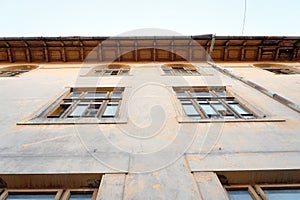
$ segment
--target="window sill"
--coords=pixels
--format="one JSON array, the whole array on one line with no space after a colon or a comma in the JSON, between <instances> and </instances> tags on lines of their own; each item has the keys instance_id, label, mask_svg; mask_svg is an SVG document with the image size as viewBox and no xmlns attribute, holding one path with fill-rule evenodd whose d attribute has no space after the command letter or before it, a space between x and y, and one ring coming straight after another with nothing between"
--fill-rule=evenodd
<instances>
[{"instance_id":1,"label":"window sill","mask_svg":"<svg viewBox=\"0 0 300 200\"><path fill-rule=\"evenodd\" d=\"M285 119L273 118L266 118L248 119L200 119L199 117L199 119L187 117L177 117L178 122L181 123L229 123L244 122L248 123L249 122L283 122L287 121Z\"/></svg>"},{"instance_id":2,"label":"window sill","mask_svg":"<svg viewBox=\"0 0 300 200\"><path fill-rule=\"evenodd\" d=\"M22 121L17 123L17 125L52 125L73 124L73 125L76 124L123 124L127 123L127 119L125 118L80 118L35 118L27 121Z\"/></svg>"}]
</instances>

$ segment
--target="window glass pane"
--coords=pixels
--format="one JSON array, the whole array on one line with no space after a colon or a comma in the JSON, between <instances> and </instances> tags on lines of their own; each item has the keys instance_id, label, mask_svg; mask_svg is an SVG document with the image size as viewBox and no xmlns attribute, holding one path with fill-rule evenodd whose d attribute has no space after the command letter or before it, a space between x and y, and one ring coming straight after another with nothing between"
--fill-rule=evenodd
<instances>
[{"instance_id":1,"label":"window glass pane","mask_svg":"<svg viewBox=\"0 0 300 200\"><path fill-rule=\"evenodd\" d=\"M91 105L90 105L88 109L85 111L84 116L89 117L94 117L96 116L99 109L101 105L102 104L93 104Z\"/></svg>"},{"instance_id":2,"label":"window glass pane","mask_svg":"<svg viewBox=\"0 0 300 200\"><path fill-rule=\"evenodd\" d=\"M235 191L228 191L229 195L231 200L253 200L251 196L247 190L237 190Z\"/></svg>"},{"instance_id":3,"label":"window glass pane","mask_svg":"<svg viewBox=\"0 0 300 200\"><path fill-rule=\"evenodd\" d=\"M72 99L78 98L81 94L81 92L73 92L70 96L71 100Z\"/></svg>"},{"instance_id":4,"label":"window glass pane","mask_svg":"<svg viewBox=\"0 0 300 200\"><path fill-rule=\"evenodd\" d=\"M164 69L164 73L167 75L171 75L171 71L169 70Z\"/></svg>"},{"instance_id":5,"label":"window glass pane","mask_svg":"<svg viewBox=\"0 0 300 200\"><path fill-rule=\"evenodd\" d=\"M226 97L227 95L226 96L225 92L216 92L217 96L220 97Z\"/></svg>"},{"instance_id":6,"label":"window glass pane","mask_svg":"<svg viewBox=\"0 0 300 200\"><path fill-rule=\"evenodd\" d=\"M118 70L115 70L111 72L111 75L118 75L119 70L118 72Z\"/></svg>"},{"instance_id":7,"label":"window glass pane","mask_svg":"<svg viewBox=\"0 0 300 200\"><path fill-rule=\"evenodd\" d=\"M114 101L113 104L111 104L109 103L106 108L105 111L102 116L105 117L113 117L117 114L116 113L118 107Z\"/></svg>"},{"instance_id":8,"label":"window glass pane","mask_svg":"<svg viewBox=\"0 0 300 200\"><path fill-rule=\"evenodd\" d=\"M185 112L188 116L191 115L200 115L198 113L192 104L184 104L182 105Z\"/></svg>"},{"instance_id":9,"label":"window glass pane","mask_svg":"<svg viewBox=\"0 0 300 200\"><path fill-rule=\"evenodd\" d=\"M70 115L70 116L75 117L80 117L86 109L88 106L89 105L80 105L76 106L76 107L72 112Z\"/></svg>"},{"instance_id":10,"label":"window glass pane","mask_svg":"<svg viewBox=\"0 0 300 200\"><path fill-rule=\"evenodd\" d=\"M242 108L238 103L234 103L236 104L230 104L231 107L237 112L242 115L245 114L250 114Z\"/></svg>"},{"instance_id":11,"label":"window glass pane","mask_svg":"<svg viewBox=\"0 0 300 200\"><path fill-rule=\"evenodd\" d=\"M88 200L92 199L92 194L71 194L69 200Z\"/></svg>"},{"instance_id":12,"label":"window glass pane","mask_svg":"<svg viewBox=\"0 0 300 200\"><path fill-rule=\"evenodd\" d=\"M219 111L226 111L227 109L221 104L213 104L214 108L218 110Z\"/></svg>"},{"instance_id":13,"label":"window glass pane","mask_svg":"<svg viewBox=\"0 0 300 200\"><path fill-rule=\"evenodd\" d=\"M228 116L224 118L232 119L230 118L235 118L235 117L232 112L225 107L220 103L215 103L217 104L212 104L213 107L223 116Z\"/></svg>"},{"instance_id":14,"label":"window glass pane","mask_svg":"<svg viewBox=\"0 0 300 200\"><path fill-rule=\"evenodd\" d=\"M184 75L189 73L183 68L173 68L174 73L177 75Z\"/></svg>"},{"instance_id":15,"label":"window glass pane","mask_svg":"<svg viewBox=\"0 0 300 200\"><path fill-rule=\"evenodd\" d=\"M54 200L55 196L55 194L9 194L7 198L5 199L8 200L21 200L21 199L25 200L29 199L27 200Z\"/></svg>"},{"instance_id":16,"label":"window glass pane","mask_svg":"<svg viewBox=\"0 0 300 200\"><path fill-rule=\"evenodd\" d=\"M98 109L94 108L92 109L90 109L88 114L87 112L87 116L94 117L97 115Z\"/></svg>"},{"instance_id":17,"label":"window glass pane","mask_svg":"<svg viewBox=\"0 0 300 200\"><path fill-rule=\"evenodd\" d=\"M72 103L73 102L67 102L69 103L64 103L62 104L48 116L46 117L51 118L57 118L61 116L69 107Z\"/></svg>"},{"instance_id":18,"label":"window glass pane","mask_svg":"<svg viewBox=\"0 0 300 200\"><path fill-rule=\"evenodd\" d=\"M106 96L106 92L88 92L84 97L84 98L89 99L101 98L105 98Z\"/></svg>"},{"instance_id":19,"label":"window glass pane","mask_svg":"<svg viewBox=\"0 0 300 200\"><path fill-rule=\"evenodd\" d=\"M186 93L184 92L176 92L177 96L180 97L186 97Z\"/></svg>"},{"instance_id":20,"label":"window glass pane","mask_svg":"<svg viewBox=\"0 0 300 200\"><path fill-rule=\"evenodd\" d=\"M121 96L122 92L114 91L111 97L112 98L121 98Z\"/></svg>"},{"instance_id":21,"label":"window glass pane","mask_svg":"<svg viewBox=\"0 0 300 200\"><path fill-rule=\"evenodd\" d=\"M270 200L293 200L300 199L300 189L287 189L285 190L264 190L265 193Z\"/></svg>"},{"instance_id":22,"label":"window glass pane","mask_svg":"<svg viewBox=\"0 0 300 200\"><path fill-rule=\"evenodd\" d=\"M208 92L191 92L192 96L195 97L212 97L212 95Z\"/></svg>"},{"instance_id":23,"label":"window glass pane","mask_svg":"<svg viewBox=\"0 0 300 200\"><path fill-rule=\"evenodd\" d=\"M201 107L207 115L217 115L217 114L209 104L200 104Z\"/></svg>"}]
</instances>

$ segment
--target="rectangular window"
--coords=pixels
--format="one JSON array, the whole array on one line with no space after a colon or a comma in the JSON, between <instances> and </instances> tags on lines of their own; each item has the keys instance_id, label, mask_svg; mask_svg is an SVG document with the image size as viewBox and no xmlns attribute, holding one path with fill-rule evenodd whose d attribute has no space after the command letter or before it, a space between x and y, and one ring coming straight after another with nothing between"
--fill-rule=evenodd
<instances>
[{"instance_id":1,"label":"rectangular window","mask_svg":"<svg viewBox=\"0 0 300 200\"><path fill-rule=\"evenodd\" d=\"M7 200L51 200L58 199L60 198L62 194L62 190L47 189L43 190L33 190L35 189L29 190L21 190L11 189L7 189L1 194L0 199Z\"/></svg>"},{"instance_id":2,"label":"rectangular window","mask_svg":"<svg viewBox=\"0 0 300 200\"><path fill-rule=\"evenodd\" d=\"M47 114L46 114L45 118L87 118L92 117L101 118L105 117L106 118L113 118L117 116L119 106L122 100L122 95L125 88L72 88L69 93L66 97L62 99L58 106Z\"/></svg>"},{"instance_id":3,"label":"rectangular window","mask_svg":"<svg viewBox=\"0 0 300 200\"><path fill-rule=\"evenodd\" d=\"M92 198L92 194L71 194L69 200L91 200Z\"/></svg>"},{"instance_id":4,"label":"rectangular window","mask_svg":"<svg viewBox=\"0 0 300 200\"><path fill-rule=\"evenodd\" d=\"M286 200L291 200L300 199L300 185L292 184L287 185L281 184L277 184L279 185L237 185L225 186L226 191L227 190L229 198L232 200Z\"/></svg>"},{"instance_id":5,"label":"rectangular window","mask_svg":"<svg viewBox=\"0 0 300 200\"><path fill-rule=\"evenodd\" d=\"M300 189L286 189L280 188L282 189L267 189L263 190L264 194L270 199L281 199L279 200L286 199L300 199Z\"/></svg>"},{"instance_id":6,"label":"rectangular window","mask_svg":"<svg viewBox=\"0 0 300 200\"><path fill-rule=\"evenodd\" d=\"M250 194L247 190L235 190L231 191L228 191L229 196L231 200L253 200L253 199Z\"/></svg>"},{"instance_id":7,"label":"rectangular window","mask_svg":"<svg viewBox=\"0 0 300 200\"><path fill-rule=\"evenodd\" d=\"M19 66L14 66L2 68L0 68L0 77L11 77L19 75L37 68L37 66L25 65L17 65Z\"/></svg>"},{"instance_id":8,"label":"rectangular window","mask_svg":"<svg viewBox=\"0 0 300 200\"><path fill-rule=\"evenodd\" d=\"M70 197L66 199L70 200L91 200L96 198L96 194L95 191L86 191L67 190L66 192L66 196Z\"/></svg>"},{"instance_id":9,"label":"rectangular window","mask_svg":"<svg viewBox=\"0 0 300 200\"><path fill-rule=\"evenodd\" d=\"M254 119L257 117L250 112L247 108L243 107L236 99L227 92L225 87L179 87L174 87L174 91L175 91L179 100L182 106L186 116L194 118L209 119Z\"/></svg>"},{"instance_id":10,"label":"rectangular window","mask_svg":"<svg viewBox=\"0 0 300 200\"><path fill-rule=\"evenodd\" d=\"M269 71L276 74L299 74L298 72L293 70L289 68L283 68L275 67L271 67L265 66L267 67L262 67L262 69Z\"/></svg>"},{"instance_id":11,"label":"rectangular window","mask_svg":"<svg viewBox=\"0 0 300 200\"><path fill-rule=\"evenodd\" d=\"M192 65L187 63L182 63L178 64L166 64L162 66L162 70L164 71L165 75L175 75L173 76L180 75L184 75L182 76L191 75L200 75L200 74L195 67L195 66Z\"/></svg>"},{"instance_id":12,"label":"rectangular window","mask_svg":"<svg viewBox=\"0 0 300 200\"><path fill-rule=\"evenodd\" d=\"M23 190L13 189L5 189L3 193L1 194L0 199L7 200L53 200L57 199L68 200L95 200L97 195L98 190L96 189L77 189L65 190L61 189L57 190L53 189L27 189Z\"/></svg>"},{"instance_id":13,"label":"rectangular window","mask_svg":"<svg viewBox=\"0 0 300 200\"><path fill-rule=\"evenodd\" d=\"M296 74L300 74L300 70L298 68L287 65L282 64L266 63L257 63L259 64L254 64L255 67L258 67L264 70L271 72L275 74L283 75Z\"/></svg>"},{"instance_id":14,"label":"rectangular window","mask_svg":"<svg viewBox=\"0 0 300 200\"><path fill-rule=\"evenodd\" d=\"M121 76L128 75L130 70L130 66L125 64L119 64L113 63L109 65L99 65L92 68L87 74L89 76Z\"/></svg>"}]
</instances>

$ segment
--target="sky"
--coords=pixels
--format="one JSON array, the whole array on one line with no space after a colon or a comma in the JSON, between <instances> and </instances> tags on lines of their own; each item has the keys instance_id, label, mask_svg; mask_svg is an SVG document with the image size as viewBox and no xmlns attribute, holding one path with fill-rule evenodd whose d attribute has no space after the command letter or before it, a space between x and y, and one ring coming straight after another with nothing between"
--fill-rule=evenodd
<instances>
[{"instance_id":1,"label":"sky","mask_svg":"<svg viewBox=\"0 0 300 200\"><path fill-rule=\"evenodd\" d=\"M153 29L158 30L163 29L183 35L192 35L213 34L225 36L251 35L255 36L300 36L300 27L298 23L300 16L300 0L246 0L246 14L245 25L243 35L242 33L245 5L245 0L144 0L43 0L0 0L0 37L57 36L116 36L139 29Z\"/></svg>"}]
</instances>

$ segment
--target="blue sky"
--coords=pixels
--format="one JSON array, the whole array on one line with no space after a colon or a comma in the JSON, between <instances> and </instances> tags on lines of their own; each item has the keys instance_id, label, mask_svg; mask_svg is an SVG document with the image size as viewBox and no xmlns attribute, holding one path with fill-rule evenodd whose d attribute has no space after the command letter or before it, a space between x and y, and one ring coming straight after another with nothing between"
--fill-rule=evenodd
<instances>
[{"instance_id":1,"label":"blue sky","mask_svg":"<svg viewBox=\"0 0 300 200\"><path fill-rule=\"evenodd\" d=\"M146 28L168 29L184 35L196 35L216 33L218 35L242 35L242 29L244 10L244 0L187 0L183 1L169 0L130 0L124 1L118 0L25 0L0 0L0 37L17 36L115 36L131 30ZM244 35L253 35L300 36L300 26L297 25L300 18L300 0L247 0L247 8Z\"/></svg>"}]
</instances>

